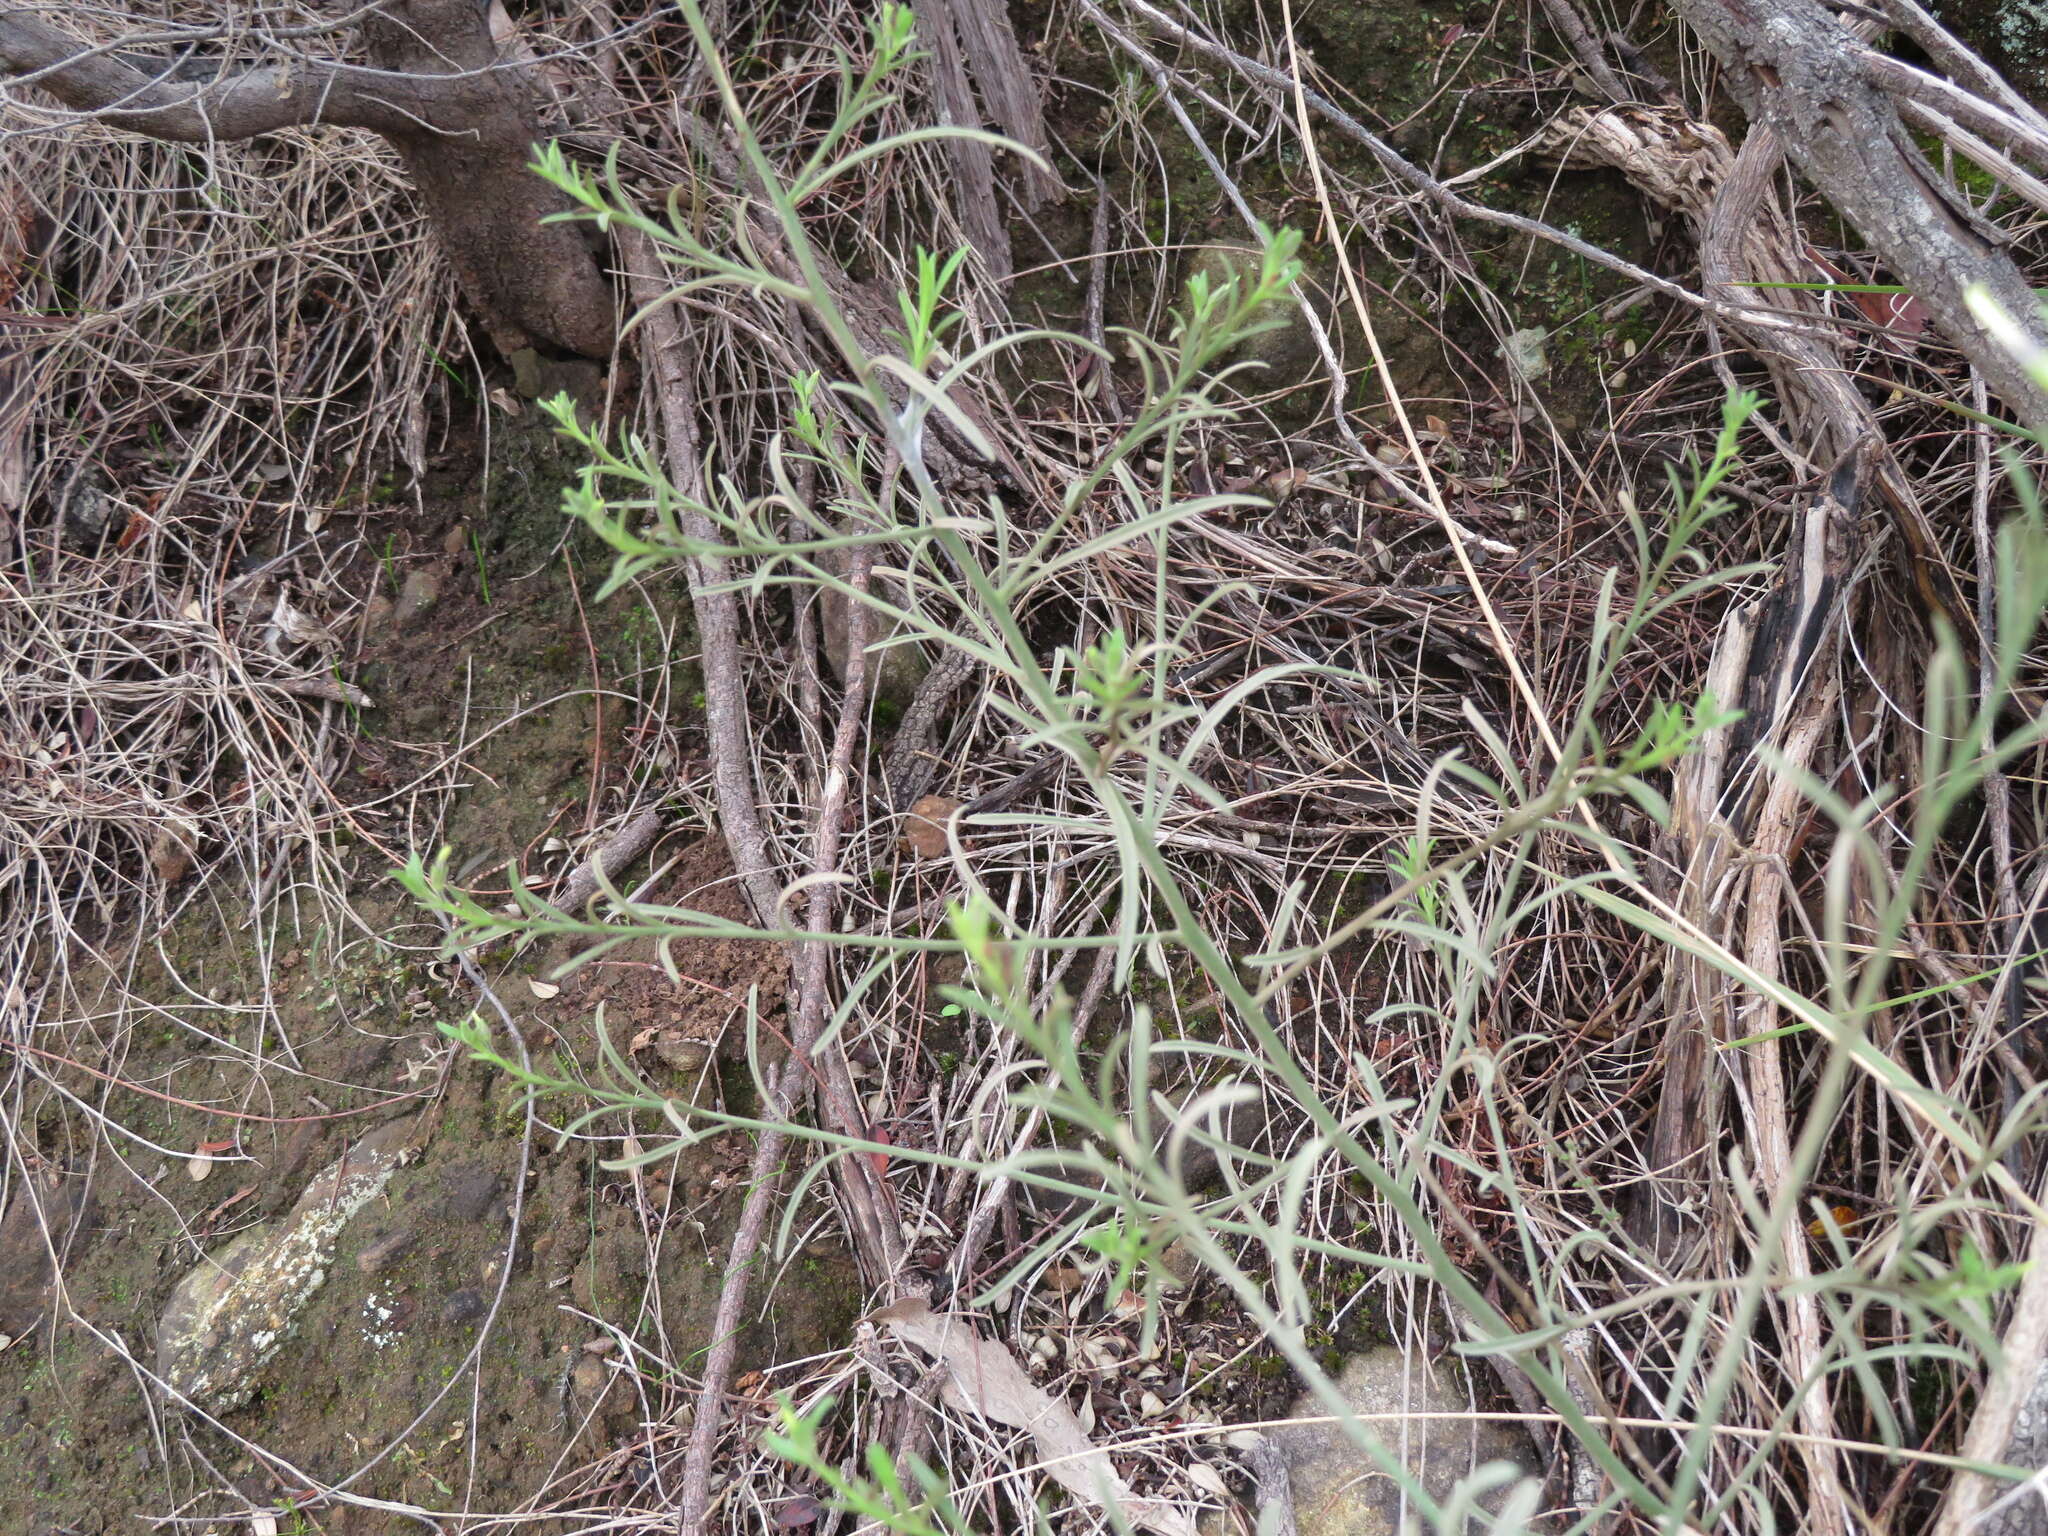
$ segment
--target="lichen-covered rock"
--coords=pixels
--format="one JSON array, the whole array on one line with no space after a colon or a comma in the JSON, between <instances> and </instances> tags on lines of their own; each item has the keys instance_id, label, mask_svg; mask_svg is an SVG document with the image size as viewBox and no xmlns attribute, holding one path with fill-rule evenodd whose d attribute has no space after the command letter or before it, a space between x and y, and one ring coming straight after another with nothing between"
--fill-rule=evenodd
<instances>
[{"instance_id":1,"label":"lichen-covered rock","mask_svg":"<svg viewBox=\"0 0 2048 1536\"><path fill-rule=\"evenodd\" d=\"M408 1119L383 1126L362 1138L312 1182L283 1219L239 1235L219 1256L209 1256L179 1284L165 1310L159 1327L158 1372L172 1390L209 1413L227 1413L247 1403L256 1391L261 1370L293 1335L305 1307L326 1281L340 1234L364 1205L381 1192L403 1159L412 1125Z\"/></svg>"},{"instance_id":2,"label":"lichen-covered rock","mask_svg":"<svg viewBox=\"0 0 2048 1536\"><path fill-rule=\"evenodd\" d=\"M1383 1345L1350 1358L1335 1381L1354 1413L1416 1474L1430 1497L1441 1500L1457 1482L1489 1463L1504 1462L1532 1476L1539 1471L1529 1438L1519 1425L1481 1419L1463 1420L1420 1417L1416 1415L1467 1412L1470 1402L1450 1369L1412 1356L1398 1348ZM1327 1421L1329 1410L1314 1394L1305 1394L1294 1406L1290 1417L1326 1421L1299 1423L1272 1430L1270 1436L1286 1463L1299 1536L1394 1536L1421 1521L1411 1505L1404 1515L1399 1487L1339 1424ZM1494 1508L1500 1499L1493 1495L1482 1502Z\"/></svg>"}]
</instances>

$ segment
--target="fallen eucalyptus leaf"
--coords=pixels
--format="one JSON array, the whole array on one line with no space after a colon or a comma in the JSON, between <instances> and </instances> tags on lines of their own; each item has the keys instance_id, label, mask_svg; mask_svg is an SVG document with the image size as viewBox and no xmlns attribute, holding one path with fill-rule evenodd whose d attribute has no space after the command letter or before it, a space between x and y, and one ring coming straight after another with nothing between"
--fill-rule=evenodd
<instances>
[{"instance_id":1,"label":"fallen eucalyptus leaf","mask_svg":"<svg viewBox=\"0 0 2048 1536\"><path fill-rule=\"evenodd\" d=\"M1033 1435L1047 1474L1076 1497L1096 1507L1119 1509L1132 1524L1165 1536L1196 1536L1197 1528L1189 1516L1173 1505L1132 1495L1104 1450L1093 1444L1073 1410L1032 1382L1022 1367L1002 1344L981 1338L966 1315L933 1313L924 1299L912 1297L877 1312L868 1320L944 1364L947 1369L942 1391L949 1404Z\"/></svg>"}]
</instances>

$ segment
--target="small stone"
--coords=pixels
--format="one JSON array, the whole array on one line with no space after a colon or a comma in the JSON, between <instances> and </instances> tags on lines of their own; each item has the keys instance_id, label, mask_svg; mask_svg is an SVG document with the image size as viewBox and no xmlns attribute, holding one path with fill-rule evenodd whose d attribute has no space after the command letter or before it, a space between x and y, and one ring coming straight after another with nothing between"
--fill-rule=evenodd
<instances>
[{"instance_id":1,"label":"small stone","mask_svg":"<svg viewBox=\"0 0 2048 1536\"><path fill-rule=\"evenodd\" d=\"M167 884L175 883L190 873L193 866L193 851L185 837L178 828L166 823L159 828L151 843L149 857L152 868L160 880Z\"/></svg>"},{"instance_id":2,"label":"small stone","mask_svg":"<svg viewBox=\"0 0 2048 1536\"><path fill-rule=\"evenodd\" d=\"M1526 383L1533 383L1547 375L1550 366L1546 350L1548 333L1540 328L1528 328L1511 332L1498 352L1516 377Z\"/></svg>"},{"instance_id":3,"label":"small stone","mask_svg":"<svg viewBox=\"0 0 2048 1536\"><path fill-rule=\"evenodd\" d=\"M1201 1271L1201 1261L1184 1239L1174 1239L1159 1255L1158 1266L1164 1277L1171 1282L1167 1288L1177 1290L1191 1285Z\"/></svg>"},{"instance_id":4,"label":"small stone","mask_svg":"<svg viewBox=\"0 0 2048 1536\"><path fill-rule=\"evenodd\" d=\"M408 1229L400 1228L375 1240L360 1251L356 1261L358 1270L366 1276L379 1274L393 1265L409 1250L414 1241L414 1234Z\"/></svg>"},{"instance_id":5,"label":"small stone","mask_svg":"<svg viewBox=\"0 0 2048 1536\"><path fill-rule=\"evenodd\" d=\"M710 1048L703 1040L658 1038L654 1043L654 1054L667 1066L678 1073L694 1074L704 1067L710 1056Z\"/></svg>"},{"instance_id":6,"label":"small stone","mask_svg":"<svg viewBox=\"0 0 2048 1536\"><path fill-rule=\"evenodd\" d=\"M470 549L470 528L467 523L459 521L448 529L442 538L441 545L444 554L453 558L464 554Z\"/></svg>"},{"instance_id":7,"label":"small stone","mask_svg":"<svg viewBox=\"0 0 2048 1536\"><path fill-rule=\"evenodd\" d=\"M579 1354L569 1373L568 1387L579 1406L586 1408L600 1396L608 1383L611 1374L602 1357L586 1354Z\"/></svg>"},{"instance_id":8,"label":"small stone","mask_svg":"<svg viewBox=\"0 0 2048 1536\"><path fill-rule=\"evenodd\" d=\"M483 1292L477 1288L465 1287L448 1294L442 1305L440 1315L445 1323L459 1325L481 1320L488 1311L488 1302Z\"/></svg>"},{"instance_id":9,"label":"small stone","mask_svg":"<svg viewBox=\"0 0 2048 1536\"><path fill-rule=\"evenodd\" d=\"M415 569L405 577L393 614L393 624L401 630L413 627L417 620L435 605L440 595L441 578L435 568L424 566Z\"/></svg>"},{"instance_id":10,"label":"small stone","mask_svg":"<svg viewBox=\"0 0 2048 1536\"><path fill-rule=\"evenodd\" d=\"M541 394L543 387L543 363L535 348L521 348L511 353L508 359L514 371L514 390L524 399L535 399Z\"/></svg>"},{"instance_id":11,"label":"small stone","mask_svg":"<svg viewBox=\"0 0 2048 1536\"><path fill-rule=\"evenodd\" d=\"M486 1163L477 1162L452 1166L443 1174L441 1191L433 1206L433 1214L436 1219L456 1226L465 1226L484 1220L500 1195L500 1179L496 1170Z\"/></svg>"},{"instance_id":12,"label":"small stone","mask_svg":"<svg viewBox=\"0 0 2048 1536\"><path fill-rule=\"evenodd\" d=\"M98 553L122 509L111 494L112 480L99 465L87 462L77 467L65 482L57 497L61 538L66 547L82 553Z\"/></svg>"}]
</instances>

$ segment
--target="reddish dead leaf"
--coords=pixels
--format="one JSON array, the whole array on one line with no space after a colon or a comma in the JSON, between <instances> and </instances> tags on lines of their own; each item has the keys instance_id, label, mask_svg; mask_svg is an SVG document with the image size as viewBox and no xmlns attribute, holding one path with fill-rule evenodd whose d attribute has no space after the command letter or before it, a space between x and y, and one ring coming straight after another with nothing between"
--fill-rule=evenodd
<instances>
[{"instance_id":1,"label":"reddish dead leaf","mask_svg":"<svg viewBox=\"0 0 2048 1536\"><path fill-rule=\"evenodd\" d=\"M1464 23L1453 23L1447 27L1441 36L1439 44L1440 48L1447 49L1456 43L1462 36L1465 30Z\"/></svg>"},{"instance_id":2,"label":"reddish dead leaf","mask_svg":"<svg viewBox=\"0 0 2048 1536\"><path fill-rule=\"evenodd\" d=\"M889 1154L882 1152L870 1152L866 1154L878 1177L886 1177L890 1160ZM875 1128L869 1132L870 1138L885 1145L891 1144L891 1138L885 1129Z\"/></svg>"},{"instance_id":3,"label":"reddish dead leaf","mask_svg":"<svg viewBox=\"0 0 2048 1536\"><path fill-rule=\"evenodd\" d=\"M1869 323L1909 345L1927 330L1931 319L1924 304L1910 293L1887 293L1859 291L1855 278L1809 246L1806 254L1831 280L1845 285L1844 294Z\"/></svg>"},{"instance_id":4,"label":"reddish dead leaf","mask_svg":"<svg viewBox=\"0 0 2048 1536\"><path fill-rule=\"evenodd\" d=\"M945 796L927 795L918 800L911 808L904 825L903 843L906 851L921 859L943 857L948 849L946 824L962 802Z\"/></svg>"},{"instance_id":5,"label":"reddish dead leaf","mask_svg":"<svg viewBox=\"0 0 2048 1536\"><path fill-rule=\"evenodd\" d=\"M237 1142L233 1139L203 1142L195 1149L200 1155L211 1155L235 1149Z\"/></svg>"},{"instance_id":6,"label":"reddish dead leaf","mask_svg":"<svg viewBox=\"0 0 2048 1536\"><path fill-rule=\"evenodd\" d=\"M1817 1239L1825 1239L1829 1234L1831 1225L1846 1232L1858 1223L1858 1213L1852 1208L1842 1204L1830 1208L1829 1217L1833 1219L1816 1219L1808 1225L1808 1234Z\"/></svg>"},{"instance_id":7,"label":"reddish dead leaf","mask_svg":"<svg viewBox=\"0 0 2048 1536\"><path fill-rule=\"evenodd\" d=\"M810 1525L822 1518L825 1509L816 1500L806 1496L800 1496L783 1504L775 1516L775 1524L778 1529L795 1529Z\"/></svg>"},{"instance_id":8,"label":"reddish dead leaf","mask_svg":"<svg viewBox=\"0 0 2048 1536\"><path fill-rule=\"evenodd\" d=\"M1907 293L1884 293L1854 292L1849 295L1858 309L1869 322L1904 343L1913 343L1929 329L1930 317L1925 305L1914 295Z\"/></svg>"},{"instance_id":9,"label":"reddish dead leaf","mask_svg":"<svg viewBox=\"0 0 2048 1536\"><path fill-rule=\"evenodd\" d=\"M208 1225L213 1224L232 1207L255 1193L257 1186L251 1185L240 1189L225 1199L205 1214L203 1222Z\"/></svg>"}]
</instances>

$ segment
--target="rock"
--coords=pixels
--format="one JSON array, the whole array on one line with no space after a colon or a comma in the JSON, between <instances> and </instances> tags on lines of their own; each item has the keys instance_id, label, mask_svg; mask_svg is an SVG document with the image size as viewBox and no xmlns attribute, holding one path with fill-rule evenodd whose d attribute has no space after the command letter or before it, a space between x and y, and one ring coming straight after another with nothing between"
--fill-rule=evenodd
<instances>
[{"instance_id":1,"label":"rock","mask_svg":"<svg viewBox=\"0 0 2048 1536\"><path fill-rule=\"evenodd\" d=\"M442 1190L432 1207L434 1218L445 1223L465 1225L484 1220L497 1202L500 1185L498 1172L487 1163L476 1162L451 1166L443 1176Z\"/></svg>"},{"instance_id":2,"label":"rock","mask_svg":"<svg viewBox=\"0 0 2048 1536\"><path fill-rule=\"evenodd\" d=\"M920 647L914 644L881 644L896 632L883 627L889 622L881 614L869 610L864 673L868 690L874 697L899 709L907 708L930 667ZM819 640L835 676L844 683L851 660L850 599L836 589L826 588L819 593ZM844 548L822 552L819 562L837 576L846 577L849 567ZM903 592L893 583L887 583L883 594L893 602L903 602ZM840 532L856 531L852 522L841 525Z\"/></svg>"},{"instance_id":3,"label":"rock","mask_svg":"<svg viewBox=\"0 0 2048 1536\"><path fill-rule=\"evenodd\" d=\"M1299 1536L1393 1536L1405 1530L1399 1489L1339 1424L1305 1422L1274 1429L1269 1433L1288 1469ZM1534 1448L1520 1426L1501 1422L1416 1419L1406 1423L1406 1461L1432 1497L1440 1499L1458 1482L1489 1462L1506 1462L1525 1475L1541 1474ZM1382 1346L1352 1357L1343 1366L1335 1382L1352 1409L1361 1416L1466 1411L1471 1406L1449 1363L1428 1364L1395 1347ZM1395 1455L1403 1455L1403 1423L1383 1418L1367 1425ZM1289 1415L1296 1419L1326 1416L1329 1410L1315 1394L1303 1394ZM1505 1489L1485 1498L1488 1508L1497 1508ZM1419 1529L1420 1520L1411 1506L1405 1518Z\"/></svg>"},{"instance_id":4,"label":"rock","mask_svg":"<svg viewBox=\"0 0 2048 1536\"><path fill-rule=\"evenodd\" d=\"M512 353L509 360L514 370L514 390L523 399L544 401L565 393L573 399L583 419L594 420L600 415L606 392L604 372L596 363L580 359L563 360L544 358L534 349L528 348Z\"/></svg>"},{"instance_id":5,"label":"rock","mask_svg":"<svg viewBox=\"0 0 2048 1536\"><path fill-rule=\"evenodd\" d=\"M440 595L441 575L433 566L422 566L411 571L406 577L392 615L392 622L398 630L413 628L418 619L435 605Z\"/></svg>"},{"instance_id":6,"label":"rock","mask_svg":"<svg viewBox=\"0 0 2048 1536\"><path fill-rule=\"evenodd\" d=\"M157 1370L170 1387L208 1413L224 1413L244 1405L255 1394L261 1371L291 1337L307 1304L325 1283L341 1233L355 1215L382 1190L398 1165L413 1124L400 1120L369 1133L312 1182L281 1221L244 1232L219 1255L208 1257L179 1283L164 1312L159 1329Z\"/></svg>"},{"instance_id":7,"label":"rock","mask_svg":"<svg viewBox=\"0 0 2048 1536\"><path fill-rule=\"evenodd\" d=\"M660 1061L678 1075L691 1080L693 1086L697 1085L712 1054L710 1045L702 1040L664 1038L658 1037L653 1044L654 1053ZM674 1035L676 1031L662 1031L663 1036Z\"/></svg>"},{"instance_id":8,"label":"rock","mask_svg":"<svg viewBox=\"0 0 2048 1536\"><path fill-rule=\"evenodd\" d=\"M80 464L65 481L56 498L60 538L65 547L79 553L94 554L100 551L123 509L112 495L112 482L105 470L95 463L85 462Z\"/></svg>"},{"instance_id":9,"label":"rock","mask_svg":"<svg viewBox=\"0 0 2048 1536\"><path fill-rule=\"evenodd\" d=\"M1180 1290L1192 1285L1201 1273L1201 1262L1184 1239L1175 1239L1159 1254L1158 1267L1165 1279L1170 1282L1168 1289Z\"/></svg>"},{"instance_id":10,"label":"rock","mask_svg":"<svg viewBox=\"0 0 2048 1536\"><path fill-rule=\"evenodd\" d=\"M396 610L394 601L381 590L372 594L366 601L359 627L362 636L380 640L392 627Z\"/></svg>"},{"instance_id":11,"label":"rock","mask_svg":"<svg viewBox=\"0 0 2048 1536\"><path fill-rule=\"evenodd\" d=\"M175 884L191 872L193 865L193 850L182 829L167 821L159 827L151 842L148 854L149 861L158 878L165 884Z\"/></svg>"},{"instance_id":12,"label":"rock","mask_svg":"<svg viewBox=\"0 0 2048 1536\"><path fill-rule=\"evenodd\" d=\"M445 1323L459 1325L480 1321L489 1311L489 1301L482 1290L472 1287L463 1287L450 1293L443 1302L440 1315Z\"/></svg>"},{"instance_id":13,"label":"rock","mask_svg":"<svg viewBox=\"0 0 2048 1536\"><path fill-rule=\"evenodd\" d=\"M1240 379L1240 387L1255 393L1294 388L1322 378L1326 369L1309 321L1297 300L1283 295L1261 317L1270 327L1248 338L1222 360L1226 364L1252 363L1259 365ZM1213 292L1231 280L1237 284L1240 295L1258 282L1263 260L1262 252L1252 246L1209 245L1193 255L1188 276L1205 276Z\"/></svg>"},{"instance_id":14,"label":"rock","mask_svg":"<svg viewBox=\"0 0 2048 1536\"><path fill-rule=\"evenodd\" d=\"M1550 370L1546 347L1549 333L1539 328L1528 328L1512 332L1498 351L1515 377L1526 383L1533 383L1543 378Z\"/></svg>"},{"instance_id":15,"label":"rock","mask_svg":"<svg viewBox=\"0 0 2048 1536\"><path fill-rule=\"evenodd\" d=\"M374 1276L391 1267L412 1247L415 1239L413 1232L406 1228L400 1228L384 1235L367 1245L358 1254L356 1260L358 1271L367 1276Z\"/></svg>"}]
</instances>

